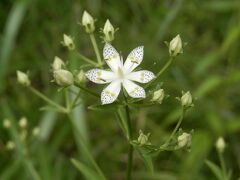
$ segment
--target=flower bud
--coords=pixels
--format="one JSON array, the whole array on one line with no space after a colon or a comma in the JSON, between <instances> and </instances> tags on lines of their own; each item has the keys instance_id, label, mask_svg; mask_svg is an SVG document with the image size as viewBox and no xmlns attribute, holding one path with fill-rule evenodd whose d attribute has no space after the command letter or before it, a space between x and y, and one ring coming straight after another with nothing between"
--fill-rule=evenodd
<instances>
[{"instance_id":1,"label":"flower bud","mask_svg":"<svg viewBox=\"0 0 240 180\"><path fill-rule=\"evenodd\" d=\"M178 136L177 141L178 139L178 147L181 148L186 147L190 147L191 146L192 138L191 134L183 132L182 135Z\"/></svg>"},{"instance_id":2,"label":"flower bud","mask_svg":"<svg viewBox=\"0 0 240 180\"><path fill-rule=\"evenodd\" d=\"M15 149L15 143L12 141L8 141L6 145L7 150L11 150Z\"/></svg>"},{"instance_id":3,"label":"flower bud","mask_svg":"<svg viewBox=\"0 0 240 180\"><path fill-rule=\"evenodd\" d=\"M178 35L170 41L169 46L169 50L170 56L174 56L172 57L179 55L181 53L183 53L182 42L181 37L180 39L180 35Z\"/></svg>"},{"instance_id":4,"label":"flower bud","mask_svg":"<svg viewBox=\"0 0 240 180\"><path fill-rule=\"evenodd\" d=\"M149 139L150 134L145 135L140 129L139 134L138 140L137 140L140 145L150 144Z\"/></svg>"},{"instance_id":5,"label":"flower bud","mask_svg":"<svg viewBox=\"0 0 240 180\"><path fill-rule=\"evenodd\" d=\"M19 127L24 129L25 128L27 127L27 118L26 117L22 117L19 121Z\"/></svg>"},{"instance_id":6,"label":"flower bud","mask_svg":"<svg viewBox=\"0 0 240 180\"><path fill-rule=\"evenodd\" d=\"M224 140L223 137L219 137L217 141L216 142L216 147L219 152L222 153L224 152L226 145Z\"/></svg>"},{"instance_id":7,"label":"flower bud","mask_svg":"<svg viewBox=\"0 0 240 180\"><path fill-rule=\"evenodd\" d=\"M55 71L54 72L54 78L57 84L61 86L68 86L72 85L74 80L73 77L72 73L66 70L60 69Z\"/></svg>"},{"instance_id":8,"label":"flower bud","mask_svg":"<svg viewBox=\"0 0 240 180\"><path fill-rule=\"evenodd\" d=\"M104 41L109 43L114 40L114 36L115 30L114 28L108 19L107 20L104 26L103 30L104 38L103 36Z\"/></svg>"},{"instance_id":9,"label":"flower bud","mask_svg":"<svg viewBox=\"0 0 240 180\"><path fill-rule=\"evenodd\" d=\"M38 136L40 131L40 128L38 127L34 127L34 129L32 131L33 136Z\"/></svg>"},{"instance_id":10,"label":"flower bud","mask_svg":"<svg viewBox=\"0 0 240 180\"><path fill-rule=\"evenodd\" d=\"M80 84L84 84L86 82L86 78L85 74L83 70L79 70L81 71L76 75L75 81L76 79L76 83L80 85Z\"/></svg>"},{"instance_id":11,"label":"flower bud","mask_svg":"<svg viewBox=\"0 0 240 180\"><path fill-rule=\"evenodd\" d=\"M183 107L189 107L193 105L192 102L192 96L190 92L189 91L187 92L186 93L182 95L181 99L181 103Z\"/></svg>"},{"instance_id":12,"label":"flower bud","mask_svg":"<svg viewBox=\"0 0 240 180\"><path fill-rule=\"evenodd\" d=\"M63 46L67 47L69 50L74 50L75 49L75 45L72 38L69 36L65 34L63 36L63 43L62 41Z\"/></svg>"},{"instance_id":13,"label":"flower bud","mask_svg":"<svg viewBox=\"0 0 240 180\"><path fill-rule=\"evenodd\" d=\"M62 69L63 66L64 68L65 64L63 61L63 59L62 61L59 57L55 56L52 66L53 71L55 71L57 70Z\"/></svg>"},{"instance_id":14,"label":"flower bud","mask_svg":"<svg viewBox=\"0 0 240 180\"><path fill-rule=\"evenodd\" d=\"M22 73L24 72L18 70L17 73L17 79L18 83L22 84L20 85L29 86L30 85L30 81L28 75L26 73Z\"/></svg>"},{"instance_id":15,"label":"flower bud","mask_svg":"<svg viewBox=\"0 0 240 180\"><path fill-rule=\"evenodd\" d=\"M165 94L163 89L158 89L160 90L154 91L153 96L151 100L151 101L158 102L160 104L161 104L164 98Z\"/></svg>"},{"instance_id":16,"label":"flower bud","mask_svg":"<svg viewBox=\"0 0 240 180\"><path fill-rule=\"evenodd\" d=\"M84 11L82 18L82 24L85 28L85 30L87 33L91 33L95 30L95 26L93 17L86 11Z\"/></svg>"},{"instance_id":17,"label":"flower bud","mask_svg":"<svg viewBox=\"0 0 240 180\"><path fill-rule=\"evenodd\" d=\"M8 119L4 119L3 122L3 127L7 129L9 129L11 126L11 121Z\"/></svg>"}]
</instances>

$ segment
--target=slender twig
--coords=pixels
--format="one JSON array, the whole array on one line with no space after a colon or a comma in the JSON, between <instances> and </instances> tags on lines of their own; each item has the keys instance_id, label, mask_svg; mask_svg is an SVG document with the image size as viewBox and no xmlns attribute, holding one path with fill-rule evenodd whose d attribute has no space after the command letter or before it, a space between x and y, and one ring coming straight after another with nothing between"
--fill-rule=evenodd
<instances>
[{"instance_id":1,"label":"slender twig","mask_svg":"<svg viewBox=\"0 0 240 180\"><path fill-rule=\"evenodd\" d=\"M164 144L164 145L161 146L164 147L168 146L170 142L176 133L180 126L183 120L186 109L183 107L182 108L182 112L180 117L174 129L168 139Z\"/></svg>"},{"instance_id":2,"label":"slender twig","mask_svg":"<svg viewBox=\"0 0 240 180\"><path fill-rule=\"evenodd\" d=\"M100 53L98 46L96 42L96 40L94 34L91 33L90 36L91 41L96 55L97 60L99 65L101 66L102 64Z\"/></svg>"},{"instance_id":3,"label":"slender twig","mask_svg":"<svg viewBox=\"0 0 240 180\"><path fill-rule=\"evenodd\" d=\"M164 66L163 66L161 70L160 68L160 71L156 74L156 78L152 80L152 81L144 86L144 88L148 88L152 83L153 85L153 82L156 82L159 78L171 64L174 58L171 56Z\"/></svg>"},{"instance_id":4,"label":"slender twig","mask_svg":"<svg viewBox=\"0 0 240 180\"><path fill-rule=\"evenodd\" d=\"M98 66L98 64L94 62L94 61L90 59L78 52L77 53L77 54L81 59L90 64L94 66Z\"/></svg>"},{"instance_id":5,"label":"slender twig","mask_svg":"<svg viewBox=\"0 0 240 180\"><path fill-rule=\"evenodd\" d=\"M96 97L100 97L99 94L96 93L90 90L83 86L76 84L74 85L79 88L85 92L91 95Z\"/></svg>"},{"instance_id":6,"label":"slender twig","mask_svg":"<svg viewBox=\"0 0 240 180\"><path fill-rule=\"evenodd\" d=\"M223 175L223 179L226 180L227 180L227 172L225 162L223 157L223 153L219 151L218 150L218 154L219 158L222 171Z\"/></svg>"},{"instance_id":7,"label":"slender twig","mask_svg":"<svg viewBox=\"0 0 240 180\"><path fill-rule=\"evenodd\" d=\"M67 111L68 110L64 107L56 103L40 92L33 87L31 86L29 86L29 89L36 95L41 98L49 104L55 107L61 111L61 112L66 113Z\"/></svg>"}]
</instances>

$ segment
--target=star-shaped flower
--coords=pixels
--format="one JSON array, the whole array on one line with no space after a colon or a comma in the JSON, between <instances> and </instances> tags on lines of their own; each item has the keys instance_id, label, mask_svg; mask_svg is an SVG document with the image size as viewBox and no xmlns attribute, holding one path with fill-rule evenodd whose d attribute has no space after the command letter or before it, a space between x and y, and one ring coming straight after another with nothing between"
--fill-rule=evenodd
<instances>
[{"instance_id":1,"label":"star-shaped flower","mask_svg":"<svg viewBox=\"0 0 240 180\"><path fill-rule=\"evenodd\" d=\"M121 90L121 85L125 89L130 97L135 98L145 98L146 94L144 89L132 81L135 81L141 83L147 83L152 80L156 76L151 72L146 70L142 70L134 72L132 71L143 61L143 46L139 46L131 51L126 60L124 64L122 58L120 55L112 45L106 43L103 50L103 55L104 59L108 65L110 67L111 71L99 69L92 69L86 72L86 77L91 81L98 84L102 84L111 83L101 92L101 100L102 104L109 104L114 102L117 98Z\"/></svg>"}]
</instances>

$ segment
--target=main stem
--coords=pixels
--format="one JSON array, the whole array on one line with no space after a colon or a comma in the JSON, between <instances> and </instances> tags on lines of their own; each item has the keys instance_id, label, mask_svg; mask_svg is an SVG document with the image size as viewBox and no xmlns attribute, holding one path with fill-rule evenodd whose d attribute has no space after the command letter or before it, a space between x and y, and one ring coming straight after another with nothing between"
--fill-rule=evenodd
<instances>
[{"instance_id":1,"label":"main stem","mask_svg":"<svg viewBox=\"0 0 240 180\"><path fill-rule=\"evenodd\" d=\"M127 180L131 180L132 169L133 163L133 146L130 142L129 145L128 159L127 172ZM132 139L132 128L130 114L129 110L129 106L127 105L127 101L125 96L124 94L125 101L126 103L125 108L127 119L127 123L129 135L129 141L133 140Z\"/></svg>"},{"instance_id":2,"label":"main stem","mask_svg":"<svg viewBox=\"0 0 240 180\"><path fill-rule=\"evenodd\" d=\"M218 154L221 166L223 174L223 179L226 180L227 178L227 173L226 166L224 161L223 154L222 152L218 151Z\"/></svg>"}]
</instances>

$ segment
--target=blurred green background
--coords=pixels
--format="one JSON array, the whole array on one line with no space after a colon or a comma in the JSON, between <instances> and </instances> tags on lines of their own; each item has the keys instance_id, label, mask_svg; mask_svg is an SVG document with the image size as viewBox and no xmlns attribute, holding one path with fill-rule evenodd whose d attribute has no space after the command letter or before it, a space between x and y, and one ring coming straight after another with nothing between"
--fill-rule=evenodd
<instances>
[{"instance_id":1,"label":"blurred green background","mask_svg":"<svg viewBox=\"0 0 240 180\"><path fill-rule=\"evenodd\" d=\"M45 103L16 82L16 70L29 71L33 86L48 96L57 101L61 102L62 96L55 84L50 82L52 78L50 65L56 55L68 61L72 70L78 70L83 62L73 53L69 53L61 44L63 32L73 36L79 51L89 57L95 58L88 35L84 31L77 23L81 21L83 10L87 10L97 19L96 24L97 28L96 35L99 46L102 51L103 44L100 38L99 28L103 28L106 19L110 20L114 27L120 27L113 44L126 57L130 50L139 45L145 45L145 55L142 67L157 72L168 59L168 49L164 43L179 34L187 45L184 49L184 53L177 58L169 69L161 78L166 93L171 96L161 104L150 108L134 109L132 115L134 130L134 137L138 138L138 129L151 133L151 142L156 144L161 143L169 135L175 124L179 115L179 102L174 98L181 95L181 91L190 90L196 98L195 107L188 112L182 125L183 130L187 131L195 129L191 151L162 152L154 159L155 173L152 177L147 172L142 161L136 153L134 159L134 168L133 179L190 180L196 180L215 179L211 172L204 162L207 159L219 164L214 145L216 140L220 136L225 136L227 147L224 155L226 160L227 167L233 170L233 180L240 177L240 70L240 0L232 0L124 0L120 1L104 0L0 0L0 116L1 120L7 117L16 123L20 117L25 116L29 119L29 128L40 125L41 131L39 138L29 147L31 160L42 178L47 180L84 179L71 163L69 159L73 157L84 160L77 148L69 121L64 115L49 111L39 111ZM75 115L78 119L77 123L89 144L93 154L103 171L109 179L124 179L125 175L127 156L127 144L112 112L98 112L87 109L88 106L95 103L97 99L83 97L84 104L75 109ZM0 179L31 179L17 154L6 150L3 145L11 138L7 130L0 126ZM99 93L103 87L96 86L94 90Z\"/></svg>"}]
</instances>

